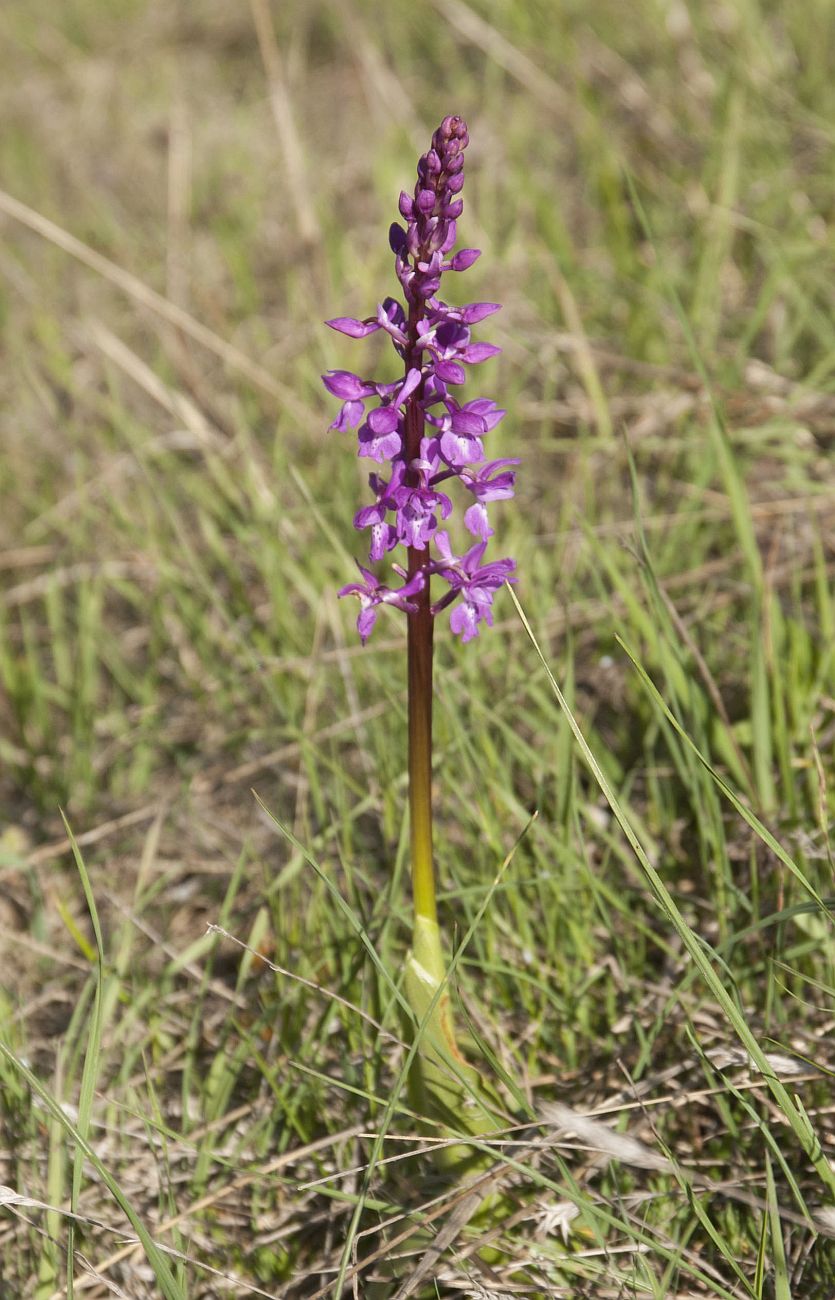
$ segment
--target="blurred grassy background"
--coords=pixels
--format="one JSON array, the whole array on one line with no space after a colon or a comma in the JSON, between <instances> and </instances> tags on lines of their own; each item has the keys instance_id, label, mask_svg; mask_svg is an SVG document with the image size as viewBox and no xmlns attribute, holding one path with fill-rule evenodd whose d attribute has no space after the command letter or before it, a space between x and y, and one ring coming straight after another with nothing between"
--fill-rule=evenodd
<instances>
[{"instance_id":1,"label":"blurred grassy background","mask_svg":"<svg viewBox=\"0 0 835 1300\"><path fill-rule=\"evenodd\" d=\"M429 1193L425 1162L362 1179L370 1142L402 1060L391 990L363 954L357 923L396 979L405 936L403 627L392 617L363 652L336 592L363 546L350 527L368 468L334 432L322 369L390 367L383 349L331 335L324 317L365 314L395 286L385 232L437 120L458 111L470 124L462 240L485 254L453 291L506 304L483 334L505 350L474 382L509 410L490 452L524 457L516 504L497 508L497 552L518 557L520 601L624 810L763 1044L800 1057L802 1099L832 1157L831 1093L804 1061L830 1066L835 955L829 918L731 806L643 686L616 638L637 654L685 731L777 836L811 889L829 897L835 736L833 191L834 39L829 0L609 3L222 2L6 0L0 12L0 584L0 937L5 955L4 1040L58 1101L78 1105L85 1054L99 1038L86 1132L146 1224L195 1262L174 1264L174 1295L329 1293L344 1250ZM570 731L506 595L499 596L496 629L467 649L438 634L438 864L450 933L463 933L532 809L540 810L457 971L475 1036L530 1109L556 1094L585 1112L651 1098L656 1128L674 1156L757 1192L761 1203L681 1196L676 1183L564 1155L530 1171L493 1262L508 1295L831 1295L832 1243L764 1212L772 1150L780 1205L801 1214L825 1199L806 1158L781 1135L781 1117L731 1052L735 1043L572 746ZM4 1058L2 1182L55 1208L5 1215L0 1277L9 1296L67 1295L65 1202L113 1223L99 1173L72 1191L73 1142ZM74 1243L131 1297L166 1295L141 1258L87 1222ZM428 1295L493 1284L470 1250L447 1256ZM80 838L105 935L101 978L84 894L58 810ZM565 1243L541 1217L560 1194L581 1205L579 1235ZM349 920L299 847L277 835L249 790L252 786L348 901ZM204 932L216 921L262 956ZM396 1133L415 1129L398 1107Z\"/></svg>"}]
</instances>

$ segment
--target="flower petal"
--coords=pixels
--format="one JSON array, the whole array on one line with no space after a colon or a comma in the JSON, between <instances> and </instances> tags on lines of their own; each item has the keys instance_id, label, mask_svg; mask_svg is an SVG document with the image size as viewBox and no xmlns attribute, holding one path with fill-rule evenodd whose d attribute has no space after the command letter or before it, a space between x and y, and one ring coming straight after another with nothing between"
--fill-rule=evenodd
<instances>
[{"instance_id":1,"label":"flower petal","mask_svg":"<svg viewBox=\"0 0 835 1300\"><path fill-rule=\"evenodd\" d=\"M501 348L487 343L476 343L463 348L459 353L461 360L468 364L477 364L501 353Z\"/></svg>"},{"instance_id":2,"label":"flower petal","mask_svg":"<svg viewBox=\"0 0 835 1300\"><path fill-rule=\"evenodd\" d=\"M342 433L356 426L363 417L364 413L364 402L360 400L345 402L330 427Z\"/></svg>"},{"instance_id":3,"label":"flower petal","mask_svg":"<svg viewBox=\"0 0 835 1300\"><path fill-rule=\"evenodd\" d=\"M354 318L345 318L341 317L329 320L325 322L330 328L354 338L363 338L378 330L381 326L375 321L361 321Z\"/></svg>"},{"instance_id":4,"label":"flower petal","mask_svg":"<svg viewBox=\"0 0 835 1300\"><path fill-rule=\"evenodd\" d=\"M462 365L450 360L440 360L435 363L433 368L436 376L444 382L454 384L463 384L466 379L466 373Z\"/></svg>"},{"instance_id":5,"label":"flower petal","mask_svg":"<svg viewBox=\"0 0 835 1300\"><path fill-rule=\"evenodd\" d=\"M355 400L373 395L374 391L373 386L366 384L355 374L342 370L331 370L321 376L323 384L329 392L335 396L344 400Z\"/></svg>"},{"instance_id":6,"label":"flower petal","mask_svg":"<svg viewBox=\"0 0 835 1300\"><path fill-rule=\"evenodd\" d=\"M476 609L468 602L462 601L453 608L450 618L450 625L454 634L461 635L462 642L466 643L478 635L478 615Z\"/></svg>"},{"instance_id":7,"label":"flower petal","mask_svg":"<svg viewBox=\"0 0 835 1300\"><path fill-rule=\"evenodd\" d=\"M466 408L452 410L450 418L450 427L457 434L476 436L486 432L485 418L478 413Z\"/></svg>"},{"instance_id":8,"label":"flower petal","mask_svg":"<svg viewBox=\"0 0 835 1300\"><path fill-rule=\"evenodd\" d=\"M477 463L483 459L484 455L482 444L477 436L467 434L459 435L449 430L442 433L440 440L440 448L442 456L451 467L462 467L472 463Z\"/></svg>"},{"instance_id":9,"label":"flower petal","mask_svg":"<svg viewBox=\"0 0 835 1300\"><path fill-rule=\"evenodd\" d=\"M369 412L367 421L368 425L375 434L388 434L398 427L400 416L396 406L389 405L375 408Z\"/></svg>"},{"instance_id":10,"label":"flower petal","mask_svg":"<svg viewBox=\"0 0 835 1300\"><path fill-rule=\"evenodd\" d=\"M398 538L395 529L387 523L377 522L372 525L369 557L372 562L376 562L382 559L387 552L397 545Z\"/></svg>"},{"instance_id":11,"label":"flower petal","mask_svg":"<svg viewBox=\"0 0 835 1300\"><path fill-rule=\"evenodd\" d=\"M357 628L363 645L365 645L373 629L376 620L378 609L376 605L372 605L361 609L357 619Z\"/></svg>"},{"instance_id":12,"label":"flower petal","mask_svg":"<svg viewBox=\"0 0 835 1300\"><path fill-rule=\"evenodd\" d=\"M450 261L450 269L454 271L463 271L471 267L481 254L481 250L470 248L466 248L461 250L452 257Z\"/></svg>"},{"instance_id":13,"label":"flower petal","mask_svg":"<svg viewBox=\"0 0 835 1300\"><path fill-rule=\"evenodd\" d=\"M367 423L360 429L358 437L359 441L358 454L372 459L380 463L392 460L399 454L402 448L402 438L398 428L392 432L376 435Z\"/></svg>"},{"instance_id":14,"label":"flower petal","mask_svg":"<svg viewBox=\"0 0 835 1300\"><path fill-rule=\"evenodd\" d=\"M411 368L408 372L402 384L398 390L394 405L399 406L416 390L420 383L422 378L421 371L416 368Z\"/></svg>"},{"instance_id":15,"label":"flower petal","mask_svg":"<svg viewBox=\"0 0 835 1300\"><path fill-rule=\"evenodd\" d=\"M361 530L372 525L379 524L384 516L385 508L379 503L361 508L354 516L353 525L357 530Z\"/></svg>"},{"instance_id":16,"label":"flower petal","mask_svg":"<svg viewBox=\"0 0 835 1300\"><path fill-rule=\"evenodd\" d=\"M493 534L494 530L490 529L486 506L479 501L467 509L464 516L464 524L472 534L485 540Z\"/></svg>"},{"instance_id":17,"label":"flower petal","mask_svg":"<svg viewBox=\"0 0 835 1300\"><path fill-rule=\"evenodd\" d=\"M466 324L473 324L493 314L501 309L501 304L485 302L481 303L474 303L460 309L462 321Z\"/></svg>"}]
</instances>

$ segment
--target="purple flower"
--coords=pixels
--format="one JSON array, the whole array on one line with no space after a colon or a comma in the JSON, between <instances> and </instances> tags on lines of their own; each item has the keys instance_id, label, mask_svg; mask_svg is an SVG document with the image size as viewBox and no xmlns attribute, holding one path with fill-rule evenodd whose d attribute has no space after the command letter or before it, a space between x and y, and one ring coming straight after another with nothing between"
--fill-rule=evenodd
<instances>
[{"instance_id":1,"label":"purple flower","mask_svg":"<svg viewBox=\"0 0 835 1300\"><path fill-rule=\"evenodd\" d=\"M389 403L380 406L371 411L366 422L359 430L359 455L369 457L380 463L392 459L401 453L403 444L403 417L397 408Z\"/></svg>"},{"instance_id":2,"label":"purple flower","mask_svg":"<svg viewBox=\"0 0 835 1300\"><path fill-rule=\"evenodd\" d=\"M393 339L400 349L406 347L408 340L405 330L406 318L402 305L388 297L378 308L377 319L380 328L386 331Z\"/></svg>"},{"instance_id":3,"label":"purple flower","mask_svg":"<svg viewBox=\"0 0 835 1300\"><path fill-rule=\"evenodd\" d=\"M417 605L410 599L422 589L425 583L425 574L420 570L400 588L393 590L381 584L373 573L358 563L358 567L365 581L348 584L339 590L338 596L355 595L359 598L361 607L357 620L357 626L363 645L367 640L375 623L379 606L383 604L388 604L407 612L417 611ZM396 570L399 576L405 577L405 572L396 565Z\"/></svg>"},{"instance_id":4,"label":"purple flower","mask_svg":"<svg viewBox=\"0 0 835 1300\"><path fill-rule=\"evenodd\" d=\"M451 467L461 469L471 462L478 462L484 458L484 454L481 437L487 430L485 421L479 413L470 409L468 403L461 407L451 398L447 403L446 414L438 419L441 430L439 445L441 455Z\"/></svg>"},{"instance_id":5,"label":"purple flower","mask_svg":"<svg viewBox=\"0 0 835 1300\"><path fill-rule=\"evenodd\" d=\"M429 462L415 460L409 468L418 479L417 486L402 485L397 490L397 539L408 547L423 550L429 545L438 523L436 511L440 511L442 520L448 518L452 510L452 502L448 497L431 486L429 480L434 466Z\"/></svg>"},{"instance_id":6,"label":"purple flower","mask_svg":"<svg viewBox=\"0 0 835 1300\"><path fill-rule=\"evenodd\" d=\"M503 458L482 464L475 470L467 468L462 471L459 477L464 487L476 497L476 502L466 510L464 517L465 525L471 533L486 541L493 533L487 516L486 503L498 500L510 499L514 496L515 472L501 467L520 463L518 458Z\"/></svg>"},{"instance_id":7,"label":"purple flower","mask_svg":"<svg viewBox=\"0 0 835 1300\"><path fill-rule=\"evenodd\" d=\"M375 394L374 385L366 384L351 372L337 370L327 372L321 379L330 393L344 400L338 415L330 427L344 432L350 427L355 427L363 417L365 399Z\"/></svg>"},{"instance_id":8,"label":"purple flower","mask_svg":"<svg viewBox=\"0 0 835 1300\"><path fill-rule=\"evenodd\" d=\"M476 399L459 406L452 398L446 401L446 414L439 416L428 416L429 422L437 425L441 431L438 443L441 455L449 466L462 473L468 464L483 460L484 452L481 440L483 435L498 424L506 413L488 399Z\"/></svg>"},{"instance_id":9,"label":"purple flower","mask_svg":"<svg viewBox=\"0 0 835 1300\"><path fill-rule=\"evenodd\" d=\"M431 568L445 577L450 586L450 591L433 609L434 613L440 612L459 594L463 599L452 611L450 623L453 633L460 634L464 644L478 635L480 621L492 625L492 604L495 593L506 581L514 582L515 561L507 558L481 565L487 542L479 541L461 557L453 555L448 535L439 531L434 539L441 558Z\"/></svg>"},{"instance_id":10,"label":"purple flower","mask_svg":"<svg viewBox=\"0 0 835 1300\"><path fill-rule=\"evenodd\" d=\"M395 461L392 467L393 471L391 481L387 482L374 472L369 477L369 484L376 496L376 504L362 508L354 517L354 526L359 530L371 528L371 542L369 556L372 563L382 559L386 552L392 549L400 540L395 526L385 520L389 511L397 512L398 506L397 492L402 483L405 467L402 461Z\"/></svg>"},{"instance_id":11,"label":"purple flower","mask_svg":"<svg viewBox=\"0 0 835 1300\"><path fill-rule=\"evenodd\" d=\"M367 569L360 569L365 582L351 584L339 593L358 595L362 604L358 624L363 642L368 638L380 604L389 603L409 614L420 608L433 614L455 603L451 616L452 629L466 641L478 634L480 622L490 623L493 595L514 570L512 559L482 564L487 541L493 534L486 506L513 496L516 458L485 461L484 438L506 414L489 397L461 401L450 392L466 383L468 367L486 361L501 350L490 343L472 340L470 329L500 309L496 302L449 305L438 296L444 272L465 272L481 254L474 248L452 252L463 207L464 155L469 133L461 117L447 116L433 135L430 149L419 159L414 192L399 194L399 220L389 228L389 242L406 305L388 297L367 318L339 317L326 322L336 331L358 340L378 331L387 334L403 368L400 379L390 383L364 379L348 370L331 370L322 377L326 388L343 403L331 427L341 431L358 427L358 453L391 469L368 477L375 501L355 513L354 527L370 530L370 560L377 563L400 543L410 552L409 578L397 592L381 585ZM448 535L438 527L452 515L453 501L439 486L456 478L473 499L463 515L463 524L479 541L461 556L453 555ZM429 590L431 579L446 583L447 592L432 605ZM406 580L406 570L395 564L395 571Z\"/></svg>"}]
</instances>

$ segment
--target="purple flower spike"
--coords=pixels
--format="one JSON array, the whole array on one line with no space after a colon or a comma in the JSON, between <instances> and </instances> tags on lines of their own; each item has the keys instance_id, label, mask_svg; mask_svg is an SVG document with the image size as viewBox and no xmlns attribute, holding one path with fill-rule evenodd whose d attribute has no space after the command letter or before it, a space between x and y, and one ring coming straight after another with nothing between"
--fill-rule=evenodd
<instances>
[{"instance_id":1,"label":"purple flower spike","mask_svg":"<svg viewBox=\"0 0 835 1300\"><path fill-rule=\"evenodd\" d=\"M480 624L492 624L492 600L504 581L513 581L513 559L482 563L488 539L493 536L487 506L514 496L516 458L485 460L484 438L499 424L506 412L488 397L459 401L451 393L466 383L468 369L499 354L499 347L471 339L471 328L501 309L493 301L451 306L438 297L444 272L468 270L481 254L478 249L453 250L463 209L464 153L469 139L466 125L460 117L447 116L433 135L430 149L419 159L414 192L399 194L399 220L390 226L389 241L405 303L387 297L368 318L339 317L326 322L335 330L357 340L379 331L388 335L401 363L401 378L390 383L364 379L348 370L331 370L323 376L324 386L344 404L331 427L341 431L358 426L358 453L391 469L368 477L375 501L355 513L355 528L370 531L370 560L377 563L400 544L409 552L409 567L393 566L405 585L393 591L360 565L363 581L350 584L338 593L356 595L361 602L358 628L364 644L384 603L408 613L435 614L452 605L450 623L465 643L479 634ZM439 486L456 478L472 500L462 516L465 528L479 540L462 555L454 554L448 534L438 526L453 513L453 501ZM431 604L430 579L445 583L447 591Z\"/></svg>"}]
</instances>

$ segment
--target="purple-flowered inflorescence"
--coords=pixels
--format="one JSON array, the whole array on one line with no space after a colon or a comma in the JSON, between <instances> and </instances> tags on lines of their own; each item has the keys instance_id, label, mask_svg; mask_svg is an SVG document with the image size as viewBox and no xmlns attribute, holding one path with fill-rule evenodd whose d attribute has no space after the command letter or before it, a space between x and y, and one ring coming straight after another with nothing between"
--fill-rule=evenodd
<instances>
[{"instance_id":1,"label":"purple-flowered inflorescence","mask_svg":"<svg viewBox=\"0 0 835 1300\"><path fill-rule=\"evenodd\" d=\"M354 527L370 533L369 559L375 563L400 544L408 549L408 569L392 565L403 584L395 590L381 584L370 571L360 566L363 581L344 586L338 594L358 596L361 606L357 627L364 643L371 632L379 605L386 603L412 614L428 599L431 578L445 582L448 590L428 608L433 616L451 605L450 627L465 642L478 635L481 622L492 624L492 598L504 581L513 581L514 561L510 559L481 563L491 535L487 503L513 497L517 457L486 461L483 439L506 414L489 398L461 401L455 392L467 380L466 368L495 356L501 349L487 343L472 341L470 327L500 309L499 304L484 302L454 308L438 297L443 272L467 270L481 253L469 247L452 254L461 210L467 128L462 118L448 115L434 132L430 150L419 159L414 196L400 193L399 210L405 224L393 223L388 236L406 306L389 297L365 320L341 317L326 322L334 329L358 340L382 329L405 366L402 379L381 384L338 369L323 375L325 387L343 403L331 427L342 432L357 427L359 454L386 468L368 477L375 501L355 514ZM454 554L448 533L438 526L452 514L453 502L445 490L455 478L469 496L463 524L478 541L461 555Z\"/></svg>"}]
</instances>

